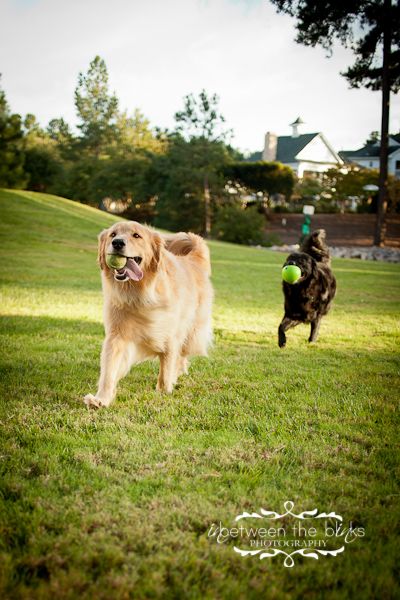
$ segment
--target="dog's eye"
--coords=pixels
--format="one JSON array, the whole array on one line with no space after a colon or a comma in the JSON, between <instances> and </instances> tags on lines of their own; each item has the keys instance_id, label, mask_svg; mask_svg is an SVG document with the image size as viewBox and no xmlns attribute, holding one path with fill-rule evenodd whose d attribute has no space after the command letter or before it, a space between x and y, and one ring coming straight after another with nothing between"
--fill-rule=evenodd
<instances>
[{"instance_id":1,"label":"dog's eye","mask_svg":"<svg viewBox=\"0 0 400 600\"><path fill-rule=\"evenodd\" d=\"M115 234L117 233L113 232L110 234L112 239L113 238L117 235Z\"/></svg>"},{"instance_id":2,"label":"dog's eye","mask_svg":"<svg viewBox=\"0 0 400 600\"><path fill-rule=\"evenodd\" d=\"M138 233L134 233L131 235L135 238L141 238L141 237Z\"/></svg>"}]
</instances>

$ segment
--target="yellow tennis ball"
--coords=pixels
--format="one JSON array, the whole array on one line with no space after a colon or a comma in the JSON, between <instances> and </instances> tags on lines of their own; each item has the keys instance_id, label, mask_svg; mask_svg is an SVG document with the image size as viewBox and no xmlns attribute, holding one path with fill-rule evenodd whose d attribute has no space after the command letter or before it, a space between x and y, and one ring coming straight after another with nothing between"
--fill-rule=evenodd
<instances>
[{"instance_id":1,"label":"yellow tennis ball","mask_svg":"<svg viewBox=\"0 0 400 600\"><path fill-rule=\"evenodd\" d=\"M301 269L296 265L286 265L282 270L282 277L284 281L290 284L296 283L300 278L301 276Z\"/></svg>"},{"instance_id":2,"label":"yellow tennis ball","mask_svg":"<svg viewBox=\"0 0 400 600\"><path fill-rule=\"evenodd\" d=\"M113 269L119 270L124 268L128 259L124 256L122 256L115 254L108 254L106 258L106 262L109 267Z\"/></svg>"}]
</instances>

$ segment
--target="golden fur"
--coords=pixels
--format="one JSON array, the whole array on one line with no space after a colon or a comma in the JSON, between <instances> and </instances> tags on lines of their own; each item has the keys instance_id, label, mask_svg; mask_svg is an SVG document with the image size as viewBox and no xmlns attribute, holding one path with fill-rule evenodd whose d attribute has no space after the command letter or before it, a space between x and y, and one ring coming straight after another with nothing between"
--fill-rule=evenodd
<instances>
[{"instance_id":1,"label":"golden fur","mask_svg":"<svg viewBox=\"0 0 400 600\"><path fill-rule=\"evenodd\" d=\"M117 223L99 235L98 261L101 268L104 305L105 338L101 355L101 371L97 393L85 395L84 402L89 406L107 406L114 400L118 380L127 374L133 364L149 359L158 357L160 361L157 389L170 393L180 375L188 371L188 357L195 355L206 355L212 339L211 314L213 293L210 278L210 261L208 248L202 238L192 233L181 233L164 237L139 223L126 221ZM141 280L116 281L114 277L119 274L106 265L106 255L115 252L112 241L121 240L126 244L120 254L141 259L139 266L143 276Z\"/></svg>"}]
</instances>

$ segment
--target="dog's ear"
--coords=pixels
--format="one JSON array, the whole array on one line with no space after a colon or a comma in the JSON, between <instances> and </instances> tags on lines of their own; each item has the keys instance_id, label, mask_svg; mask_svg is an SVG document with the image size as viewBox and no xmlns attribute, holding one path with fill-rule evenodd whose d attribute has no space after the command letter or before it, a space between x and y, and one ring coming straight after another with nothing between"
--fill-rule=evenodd
<instances>
[{"instance_id":1,"label":"dog's ear","mask_svg":"<svg viewBox=\"0 0 400 600\"><path fill-rule=\"evenodd\" d=\"M101 232L98 237L98 253L97 260L99 265L102 270L105 269L106 265L105 260L105 252L106 240L108 232L108 229L106 229Z\"/></svg>"},{"instance_id":2,"label":"dog's ear","mask_svg":"<svg viewBox=\"0 0 400 600\"><path fill-rule=\"evenodd\" d=\"M150 262L150 267L149 265L150 270L154 272L158 269L162 256L163 250L165 246L165 242L163 238L156 232L152 232L151 247L152 245L152 258Z\"/></svg>"}]
</instances>

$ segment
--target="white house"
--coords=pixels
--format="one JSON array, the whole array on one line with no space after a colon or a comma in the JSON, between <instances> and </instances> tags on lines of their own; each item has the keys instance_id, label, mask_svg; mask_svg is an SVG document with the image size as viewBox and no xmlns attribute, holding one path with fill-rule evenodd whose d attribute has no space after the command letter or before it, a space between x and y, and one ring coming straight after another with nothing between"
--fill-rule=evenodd
<instances>
[{"instance_id":1,"label":"white house","mask_svg":"<svg viewBox=\"0 0 400 600\"><path fill-rule=\"evenodd\" d=\"M380 163L380 146L379 142L367 143L364 147L357 150L342 151L338 154L345 160L354 163L365 168L379 169ZM400 135L391 135L389 138L388 161L388 173L400 179Z\"/></svg>"},{"instance_id":2,"label":"white house","mask_svg":"<svg viewBox=\"0 0 400 600\"><path fill-rule=\"evenodd\" d=\"M321 132L301 134L299 132L299 126L304 123L299 116L292 124L292 136L278 136L270 131L265 134L265 141L263 153L255 153L251 158L254 160L261 159L265 161L278 161L292 168L299 178L306 176L314 176L338 165L343 165L343 160L335 151L329 142Z\"/></svg>"}]
</instances>

